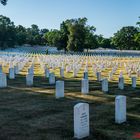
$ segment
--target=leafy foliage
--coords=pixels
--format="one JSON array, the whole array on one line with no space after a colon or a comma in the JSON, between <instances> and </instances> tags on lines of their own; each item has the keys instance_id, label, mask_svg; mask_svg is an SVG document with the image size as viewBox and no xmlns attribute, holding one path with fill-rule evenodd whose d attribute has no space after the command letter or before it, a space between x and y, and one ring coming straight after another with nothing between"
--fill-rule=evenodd
<instances>
[{"instance_id":1,"label":"leafy foliage","mask_svg":"<svg viewBox=\"0 0 140 140\"><path fill-rule=\"evenodd\" d=\"M85 49L89 50L90 49L94 49L100 47L104 48L127 49L131 49L140 50L140 21L136 23L137 27L131 26L124 27L115 33L113 37L109 38L105 38L101 35L95 35L96 27L87 25L87 18L69 19L65 21L63 21L60 25L60 29L58 30L54 29L56 30L41 29L36 25L34 24L30 26L32 27L26 28L21 25L15 26L13 22L7 17L0 15L0 45L1 49L4 49L9 47L13 47L16 45L21 45L28 44L32 46L37 45L44 45L55 46L59 50L64 49L62 50L69 51L81 51L81 52Z\"/></svg>"},{"instance_id":2,"label":"leafy foliage","mask_svg":"<svg viewBox=\"0 0 140 140\"><path fill-rule=\"evenodd\" d=\"M52 30L48 33L47 33L45 37L48 43L48 45L53 46L57 46L59 50L60 49L64 49L66 51L83 51L86 47L87 49L91 48L95 48L92 46L96 46L93 44L96 44L96 40L94 36L95 28L94 26L90 26L86 25L87 21L87 18L79 18L77 19L73 19L67 20L62 22L60 26L60 30Z\"/></svg>"},{"instance_id":3,"label":"leafy foliage","mask_svg":"<svg viewBox=\"0 0 140 140\"><path fill-rule=\"evenodd\" d=\"M26 28L21 25L16 26L15 27L14 22L13 22L7 17L0 15L0 45L1 49L4 49L10 47L14 47L16 45L22 45L26 44L33 45L45 45L46 43L46 41L44 37L45 33L49 31L48 29L42 29L40 30L37 25L33 24L32 26L31 24L31 28Z\"/></svg>"},{"instance_id":4,"label":"leafy foliage","mask_svg":"<svg viewBox=\"0 0 140 140\"><path fill-rule=\"evenodd\" d=\"M8 0L0 0L1 4L6 5Z\"/></svg>"},{"instance_id":5,"label":"leafy foliage","mask_svg":"<svg viewBox=\"0 0 140 140\"><path fill-rule=\"evenodd\" d=\"M122 50L123 49L129 50L132 49L139 49L138 46L138 44L135 40L135 36L138 32L138 29L136 27L130 26L126 26L128 27L124 27L116 33L115 32L113 39L112 37L112 42L117 48Z\"/></svg>"},{"instance_id":6,"label":"leafy foliage","mask_svg":"<svg viewBox=\"0 0 140 140\"><path fill-rule=\"evenodd\" d=\"M13 47L15 45L16 41L16 37L15 26L13 22L10 22L12 21L8 18L1 15L0 16L0 46L3 50L3 48Z\"/></svg>"}]
</instances>

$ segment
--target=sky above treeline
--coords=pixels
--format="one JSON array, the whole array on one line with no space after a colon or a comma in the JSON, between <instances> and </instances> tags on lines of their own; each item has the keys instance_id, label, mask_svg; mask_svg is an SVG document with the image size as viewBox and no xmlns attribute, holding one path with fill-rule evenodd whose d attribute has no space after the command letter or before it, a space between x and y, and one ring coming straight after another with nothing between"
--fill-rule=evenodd
<instances>
[{"instance_id":1,"label":"sky above treeline","mask_svg":"<svg viewBox=\"0 0 140 140\"><path fill-rule=\"evenodd\" d=\"M15 25L22 25L26 27L30 27L32 23L33 24L38 24L39 28L58 29L60 28L60 23L65 20L67 19L83 17L87 17L88 19L88 23L86 24L92 25L96 27L96 34L101 34L105 37L110 37L122 27L125 26L136 26L136 22L138 21L138 17L140 16L140 0L8 0L8 2L6 6L4 6L0 4L0 15L3 15L9 17L13 22L14 20Z\"/></svg>"}]
</instances>

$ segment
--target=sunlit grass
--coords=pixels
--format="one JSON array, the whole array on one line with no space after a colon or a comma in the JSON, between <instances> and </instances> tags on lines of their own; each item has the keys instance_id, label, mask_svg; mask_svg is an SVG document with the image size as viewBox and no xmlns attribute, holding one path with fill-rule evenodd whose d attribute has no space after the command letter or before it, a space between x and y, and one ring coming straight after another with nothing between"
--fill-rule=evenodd
<instances>
[{"instance_id":1,"label":"sunlit grass","mask_svg":"<svg viewBox=\"0 0 140 140\"><path fill-rule=\"evenodd\" d=\"M115 139L125 139L132 140L133 133L139 131L140 121L140 82L140 78L137 78L137 88L133 89L131 86L131 78L126 73L124 65L118 67L117 71L113 74L112 80L109 80L109 92L104 94L101 90L101 82L96 81L96 76L95 71L93 71L91 63L88 62L88 73L89 79L90 91L88 95L81 95L81 82L86 64L85 61L83 64L76 77L73 77L72 69L70 72L64 72L64 79L60 75L60 67L52 69L47 65L50 71L55 73L56 80L65 80L65 97L61 99L55 99L55 85L49 85L48 78L45 78L44 73L44 69L42 69L40 64L36 58L34 66L34 85L31 87L27 87L26 84L25 76L32 64L31 62L28 62L22 70L21 70L19 75L16 75L16 79L12 80L8 79L8 87L0 90L0 127L1 125L0 134L0 138L4 139L12 138L16 140L23 139L35 139L33 140L46 139L50 140L53 138L60 140L64 139L69 140L73 139L73 106L80 102L85 102L89 103L90 109L90 137L86 140L92 140L96 139L100 140ZM121 125L117 125L114 120L115 112L115 97L118 95L123 95L127 96L127 122ZM125 90L118 90L118 79L121 71L123 71L123 75L125 80ZM116 61L114 57L114 61L125 62L139 62L139 59L135 58L118 58ZM108 78L109 74L112 69L112 65L101 72L102 78ZM3 71L8 74L9 65L3 66ZM93 60L93 65L97 61ZM89 58L86 56L85 60ZM137 75L134 72L133 75Z\"/></svg>"}]
</instances>

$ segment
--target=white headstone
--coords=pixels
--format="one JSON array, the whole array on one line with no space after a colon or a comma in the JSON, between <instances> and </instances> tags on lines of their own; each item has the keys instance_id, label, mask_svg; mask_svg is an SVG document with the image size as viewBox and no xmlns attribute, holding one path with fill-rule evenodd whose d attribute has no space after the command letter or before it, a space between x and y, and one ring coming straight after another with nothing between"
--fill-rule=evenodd
<instances>
[{"instance_id":1,"label":"white headstone","mask_svg":"<svg viewBox=\"0 0 140 140\"><path fill-rule=\"evenodd\" d=\"M63 77L64 77L64 68L60 68L60 76Z\"/></svg>"},{"instance_id":2,"label":"white headstone","mask_svg":"<svg viewBox=\"0 0 140 140\"><path fill-rule=\"evenodd\" d=\"M109 80L112 80L113 76L113 72L110 72L109 75Z\"/></svg>"},{"instance_id":3,"label":"white headstone","mask_svg":"<svg viewBox=\"0 0 140 140\"><path fill-rule=\"evenodd\" d=\"M135 88L136 88L136 77L132 77L132 87Z\"/></svg>"},{"instance_id":4,"label":"white headstone","mask_svg":"<svg viewBox=\"0 0 140 140\"><path fill-rule=\"evenodd\" d=\"M88 72L88 66L86 66L84 71L87 72Z\"/></svg>"},{"instance_id":5,"label":"white headstone","mask_svg":"<svg viewBox=\"0 0 140 140\"><path fill-rule=\"evenodd\" d=\"M101 72L98 72L96 73L97 81L101 81Z\"/></svg>"},{"instance_id":6,"label":"white headstone","mask_svg":"<svg viewBox=\"0 0 140 140\"><path fill-rule=\"evenodd\" d=\"M85 103L78 103L78 104L74 106L74 137L78 139L84 138L89 136L89 130L90 132L89 127L89 104Z\"/></svg>"},{"instance_id":7,"label":"white headstone","mask_svg":"<svg viewBox=\"0 0 140 140\"><path fill-rule=\"evenodd\" d=\"M4 73L2 71L2 65L0 65L0 73Z\"/></svg>"},{"instance_id":8,"label":"white headstone","mask_svg":"<svg viewBox=\"0 0 140 140\"><path fill-rule=\"evenodd\" d=\"M104 92L108 92L108 80L105 78L106 79L102 79L102 91Z\"/></svg>"},{"instance_id":9,"label":"white headstone","mask_svg":"<svg viewBox=\"0 0 140 140\"><path fill-rule=\"evenodd\" d=\"M14 65L14 68L15 74L19 74L19 69L17 64L15 67Z\"/></svg>"},{"instance_id":10,"label":"white headstone","mask_svg":"<svg viewBox=\"0 0 140 140\"><path fill-rule=\"evenodd\" d=\"M49 69L47 67L45 70L45 77L48 78L49 78Z\"/></svg>"},{"instance_id":11,"label":"white headstone","mask_svg":"<svg viewBox=\"0 0 140 140\"><path fill-rule=\"evenodd\" d=\"M119 77L118 88L122 90L124 89L124 78L123 77Z\"/></svg>"},{"instance_id":12,"label":"white headstone","mask_svg":"<svg viewBox=\"0 0 140 140\"><path fill-rule=\"evenodd\" d=\"M7 87L7 78L5 73L0 73L0 88L4 88Z\"/></svg>"},{"instance_id":13,"label":"white headstone","mask_svg":"<svg viewBox=\"0 0 140 140\"><path fill-rule=\"evenodd\" d=\"M67 64L66 69L67 74L69 71L70 73L70 68Z\"/></svg>"},{"instance_id":14,"label":"white headstone","mask_svg":"<svg viewBox=\"0 0 140 140\"><path fill-rule=\"evenodd\" d=\"M9 68L9 79L15 79L15 72L14 68Z\"/></svg>"},{"instance_id":15,"label":"white headstone","mask_svg":"<svg viewBox=\"0 0 140 140\"><path fill-rule=\"evenodd\" d=\"M34 68L32 67L31 66L28 70L28 74L32 74L33 76L34 72Z\"/></svg>"},{"instance_id":16,"label":"white headstone","mask_svg":"<svg viewBox=\"0 0 140 140\"><path fill-rule=\"evenodd\" d=\"M88 72L84 72L84 79L88 79Z\"/></svg>"},{"instance_id":17,"label":"white headstone","mask_svg":"<svg viewBox=\"0 0 140 140\"><path fill-rule=\"evenodd\" d=\"M126 96L124 96L120 95L116 97L115 100L115 122L119 124L125 122L126 122Z\"/></svg>"},{"instance_id":18,"label":"white headstone","mask_svg":"<svg viewBox=\"0 0 140 140\"><path fill-rule=\"evenodd\" d=\"M77 71L75 67L73 70L73 77L76 77L77 75Z\"/></svg>"},{"instance_id":19,"label":"white headstone","mask_svg":"<svg viewBox=\"0 0 140 140\"><path fill-rule=\"evenodd\" d=\"M123 77L123 72L121 71L119 76L120 78Z\"/></svg>"},{"instance_id":20,"label":"white headstone","mask_svg":"<svg viewBox=\"0 0 140 140\"><path fill-rule=\"evenodd\" d=\"M81 86L81 92L84 94L88 94L89 92L89 80L87 79L82 79L81 83L82 81Z\"/></svg>"},{"instance_id":21,"label":"white headstone","mask_svg":"<svg viewBox=\"0 0 140 140\"><path fill-rule=\"evenodd\" d=\"M50 73L49 76L49 84L55 84L55 77L54 73Z\"/></svg>"},{"instance_id":22,"label":"white headstone","mask_svg":"<svg viewBox=\"0 0 140 140\"><path fill-rule=\"evenodd\" d=\"M26 77L26 85L28 86L32 86L33 84L33 76L34 78L33 74L27 74Z\"/></svg>"},{"instance_id":23,"label":"white headstone","mask_svg":"<svg viewBox=\"0 0 140 140\"><path fill-rule=\"evenodd\" d=\"M64 81L56 81L56 93L55 94L56 98L59 98L64 97Z\"/></svg>"}]
</instances>

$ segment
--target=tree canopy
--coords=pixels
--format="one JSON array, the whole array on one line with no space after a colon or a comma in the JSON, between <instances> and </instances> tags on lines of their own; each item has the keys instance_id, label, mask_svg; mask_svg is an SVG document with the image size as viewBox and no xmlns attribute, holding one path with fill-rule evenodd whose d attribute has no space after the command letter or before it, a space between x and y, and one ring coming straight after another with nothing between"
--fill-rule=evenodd
<instances>
[{"instance_id":1,"label":"tree canopy","mask_svg":"<svg viewBox=\"0 0 140 140\"><path fill-rule=\"evenodd\" d=\"M8 18L1 15L0 16L0 44L1 48L6 48L11 47L15 45L16 35L15 30L15 26L13 22L10 22L12 21Z\"/></svg>"},{"instance_id":2,"label":"tree canopy","mask_svg":"<svg viewBox=\"0 0 140 140\"><path fill-rule=\"evenodd\" d=\"M21 25L16 26L15 27L14 22L11 21L10 18L0 15L0 45L1 49L4 49L10 47L14 47L16 45L21 45L28 44L33 46L34 45L46 45L46 41L44 37L45 33L49 31L48 29L42 29L40 30L37 25L33 24L30 28L26 28Z\"/></svg>"},{"instance_id":3,"label":"tree canopy","mask_svg":"<svg viewBox=\"0 0 140 140\"><path fill-rule=\"evenodd\" d=\"M33 46L36 45L46 45L57 47L58 50L71 51L80 51L82 52L85 48L88 52L88 49L94 49L99 47L106 48L117 49L140 50L140 21L137 22L135 27L133 26L129 26L123 27L112 36L114 37L109 38L105 38L101 35L99 35L95 34L96 30L96 28L87 24L87 18L68 19L64 21L60 24L60 29L54 29L48 30L47 28L41 29L39 29L38 25L34 24L31 25L31 27L27 28L21 25L15 26L13 22L9 18L2 15L0 15L0 45L1 49L4 49L10 47L15 47L13 46L18 45L20 46L26 44Z\"/></svg>"},{"instance_id":4,"label":"tree canopy","mask_svg":"<svg viewBox=\"0 0 140 140\"><path fill-rule=\"evenodd\" d=\"M138 34L138 29L136 27L130 26L126 26L128 27L124 27L121 29L116 33L115 32L113 39L112 37L112 42L117 48L122 50L123 49L129 50L132 49L136 49L134 50L139 49L140 49L137 42L135 40L135 35Z\"/></svg>"},{"instance_id":5,"label":"tree canopy","mask_svg":"<svg viewBox=\"0 0 140 140\"><path fill-rule=\"evenodd\" d=\"M6 5L8 0L0 0L1 4Z\"/></svg>"},{"instance_id":6,"label":"tree canopy","mask_svg":"<svg viewBox=\"0 0 140 140\"><path fill-rule=\"evenodd\" d=\"M90 48L94 48L96 45L96 40L94 34L95 30L96 30L94 26L90 26L86 24L87 22L87 18L79 18L77 19L69 19L65 21L62 22L60 26L60 30L52 30L48 33L47 33L45 37L47 41L48 45L53 46L57 46L59 50L60 49L64 49L66 51L83 51L86 47L86 49Z\"/></svg>"}]
</instances>

